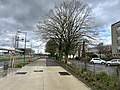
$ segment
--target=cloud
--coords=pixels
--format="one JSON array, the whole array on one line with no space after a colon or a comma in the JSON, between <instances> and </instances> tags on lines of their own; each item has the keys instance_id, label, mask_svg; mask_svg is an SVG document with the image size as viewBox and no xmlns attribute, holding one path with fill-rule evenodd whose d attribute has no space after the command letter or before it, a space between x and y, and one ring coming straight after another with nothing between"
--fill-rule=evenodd
<instances>
[{"instance_id":1,"label":"cloud","mask_svg":"<svg viewBox=\"0 0 120 90\"><path fill-rule=\"evenodd\" d=\"M35 32L33 32L35 28L36 23L39 21L42 16L50 10L48 9L54 6L54 3L52 3L56 0L50 0L52 1L46 0L0 0L0 25L1 29L0 32L0 36L1 42L0 40L0 45L8 46L9 44L8 45L8 40L6 41L5 39L9 39L10 42L11 40L16 34L18 30L25 31L27 32L27 37L29 40L34 39L36 39Z\"/></svg>"},{"instance_id":2,"label":"cloud","mask_svg":"<svg viewBox=\"0 0 120 90\"><path fill-rule=\"evenodd\" d=\"M102 25L108 25L109 24L110 25L120 20L120 15L119 17L120 13L120 9L119 11L120 5L120 0L113 0L115 1L111 0L96 0L98 1L94 0L98 3L97 4L94 8L94 4L93 3L94 10L93 8L93 12L95 15L97 23L101 24Z\"/></svg>"},{"instance_id":3,"label":"cloud","mask_svg":"<svg viewBox=\"0 0 120 90\"><path fill-rule=\"evenodd\" d=\"M93 13L95 16L96 23L101 27L102 28L100 28L102 32L99 34L101 35L97 36L101 38L100 42L104 42L106 44L111 44L111 25L116 22L119 21L120 21L120 9L119 11L120 5L120 0L85 0L88 1L90 4L91 2L91 4L93 8Z\"/></svg>"},{"instance_id":4,"label":"cloud","mask_svg":"<svg viewBox=\"0 0 120 90\"><path fill-rule=\"evenodd\" d=\"M0 0L0 19L2 18L6 18L13 19L15 22L20 24L24 26L21 29L20 27L18 28L24 31L25 30L32 30L34 29L33 25L35 25L44 14L48 12L50 8L54 7L54 2L57 0Z\"/></svg>"},{"instance_id":5,"label":"cloud","mask_svg":"<svg viewBox=\"0 0 120 90\"><path fill-rule=\"evenodd\" d=\"M48 13L49 10L54 7L57 2L64 1L64 0L28 0L0 0L0 45L4 45L8 46L11 39L17 34L15 33L19 30L28 32L27 33L27 39L35 41L34 44L36 43L36 35L34 31L36 28L35 26L38 21L40 21L40 19L44 17L46 13ZM103 31L100 35L101 39L103 36L106 40L110 39L109 41L111 40L110 35L111 31L110 30L111 24L112 24L120 20L120 9L119 11L120 5L120 0L83 0L83 1L88 3L92 6L94 15L95 15L96 23L103 27L101 27L101 30ZM40 43L42 42L37 42Z\"/></svg>"}]
</instances>

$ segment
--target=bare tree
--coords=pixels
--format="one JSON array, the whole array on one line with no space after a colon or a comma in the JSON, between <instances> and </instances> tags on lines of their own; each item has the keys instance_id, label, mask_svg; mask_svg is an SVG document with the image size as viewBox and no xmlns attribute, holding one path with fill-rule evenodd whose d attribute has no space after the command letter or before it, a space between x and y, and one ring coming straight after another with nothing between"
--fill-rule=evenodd
<instances>
[{"instance_id":1,"label":"bare tree","mask_svg":"<svg viewBox=\"0 0 120 90\"><path fill-rule=\"evenodd\" d=\"M58 4L54 9L50 10L49 14L47 16L42 22L37 25L39 31L37 31L43 34L41 35L45 38L50 38L54 39L57 43L59 48L59 56L61 60L61 53L64 52L66 58L66 62L67 64L67 59L70 52L76 48L76 46L80 41L80 39L84 33L84 36L86 36L90 38L94 38L91 36L96 32L92 31L93 27L95 27L94 19L92 18L91 9L88 4L86 4L78 0L72 0L70 1L64 1Z\"/></svg>"}]
</instances>

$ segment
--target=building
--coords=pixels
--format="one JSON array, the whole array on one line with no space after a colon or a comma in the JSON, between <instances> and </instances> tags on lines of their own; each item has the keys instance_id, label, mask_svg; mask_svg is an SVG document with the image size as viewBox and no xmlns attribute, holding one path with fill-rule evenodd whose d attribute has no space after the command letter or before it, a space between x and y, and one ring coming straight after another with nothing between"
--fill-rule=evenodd
<instances>
[{"instance_id":1,"label":"building","mask_svg":"<svg viewBox=\"0 0 120 90\"><path fill-rule=\"evenodd\" d=\"M88 52L91 53L92 53L98 56L99 57L110 57L111 55L111 50L112 52L111 47L111 45L104 45L100 47L98 47L98 46L90 48L88 48Z\"/></svg>"},{"instance_id":2,"label":"building","mask_svg":"<svg viewBox=\"0 0 120 90\"><path fill-rule=\"evenodd\" d=\"M34 54L34 51L30 48L25 48L27 49L21 48L17 48L17 50L23 51L19 54L24 55L24 50L25 52L26 55L33 54Z\"/></svg>"},{"instance_id":3,"label":"building","mask_svg":"<svg viewBox=\"0 0 120 90\"><path fill-rule=\"evenodd\" d=\"M12 48L10 49L4 48L0 48L0 56L2 57L6 56L4 57L9 57L11 52L14 52L14 50L16 54L19 54L23 52L24 51L18 50L16 48L16 50Z\"/></svg>"},{"instance_id":4,"label":"building","mask_svg":"<svg viewBox=\"0 0 120 90\"><path fill-rule=\"evenodd\" d=\"M88 48L88 52L98 55L98 49L95 47L91 47L93 48Z\"/></svg>"},{"instance_id":5,"label":"building","mask_svg":"<svg viewBox=\"0 0 120 90\"><path fill-rule=\"evenodd\" d=\"M117 22L111 25L111 29L112 39L112 56L116 57L120 56L120 21L118 22Z\"/></svg>"}]
</instances>

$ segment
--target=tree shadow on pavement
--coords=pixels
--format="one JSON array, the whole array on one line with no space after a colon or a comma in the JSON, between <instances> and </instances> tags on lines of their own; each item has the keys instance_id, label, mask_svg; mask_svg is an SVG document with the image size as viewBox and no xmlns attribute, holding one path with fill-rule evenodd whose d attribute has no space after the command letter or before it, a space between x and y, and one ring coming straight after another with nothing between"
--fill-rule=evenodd
<instances>
[{"instance_id":1,"label":"tree shadow on pavement","mask_svg":"<svg viewBox=\"0 0 120 90\"><path fill-rule=\"evenodd\" d=\"M59 64L54 61L55 60L50 59L46 59L46 66L59 66Z\"/></svg>"},{"instance_id":2,"label":"tree shadow on pavement","mask_svg":"<svg viewBox=\"0 0 120 90\"><path fill-rule=\"evenodd\" d=\"M40 59L38 60L33 62L27 65L28 66L59 66L59 64L57 64L54 60L50 59Z\"/></svg>"}]
</instances>

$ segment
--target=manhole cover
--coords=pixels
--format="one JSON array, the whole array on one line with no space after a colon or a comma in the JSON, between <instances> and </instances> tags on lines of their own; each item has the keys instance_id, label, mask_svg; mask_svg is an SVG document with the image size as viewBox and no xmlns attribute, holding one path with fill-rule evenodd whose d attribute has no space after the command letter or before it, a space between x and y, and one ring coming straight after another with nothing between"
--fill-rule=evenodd
<instances>
[{"instance_id":1,"label":"manhole cover","mask_svg":"<svg viewBox=\"0 0 120 90\"><path fill-rule=\"evenodd\" d=\"M59 72L60 75L71 75L67 72Z\"/></svg>"},{"instance_id":2,"label":"manhole cover","mask_svg":"<svg viewBox=\"0 0 120 90\"><path fill-rule=\"evenodd\" d=\"M43 72L43 70L34 70L34 72Z\"/></svg>"},{"instance_id":3,"label":"manhole cover","mask_svg":"<svg viewBox=\"0 0 120 90\"><path fill-rule=\"evenodd\" d=\"M26 74L28 72L18 72L15 74Z\"/></svg>"}]
</instances>

